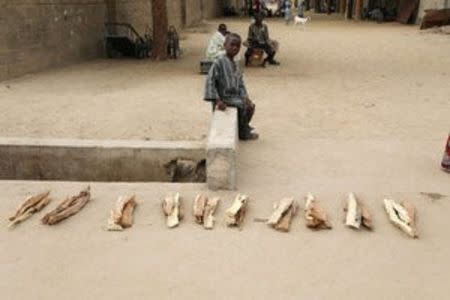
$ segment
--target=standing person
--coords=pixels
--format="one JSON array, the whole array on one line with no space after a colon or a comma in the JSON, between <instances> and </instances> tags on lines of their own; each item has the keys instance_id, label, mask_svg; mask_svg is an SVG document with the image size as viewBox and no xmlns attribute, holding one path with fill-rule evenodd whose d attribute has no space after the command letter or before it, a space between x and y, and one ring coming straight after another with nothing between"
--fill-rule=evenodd
<instances>
[{"instance_id":1,"label":"standing person","mask_svg":"<svg viewBox=\"0 0 450 300\"><path fill-rule=\"evenodd\" d=\"M268 61L270 65L277 65L281 64L274 59L276 53L276 49L275 42L269 39L269 33L267 25L262 23L264 18L262 14L257 14L255 17L255 22L250 25L247 40L248 44L248 48L245 54L245 65L248 66L250 57L254 49L257 48L263 49L266 53L268 57L264 60L263 67Z\"/></svg>"},{"instance_id":2,"label":"standing person","mask_svg":"<svg viewBox=\"0 0 450 300\"><path fill-rule=\"evenodd\" d=\"M304 0L298 0L297 9L297 15L302 18L304 18L305 3Z\"/></svg>"},{"instance_id":3,"label":"standing person","mask_svg":"<svg viewBox=\"0 0 450 300\"><path fill-rule=\"evenodd\" d=\"M230 33L225 40L225 47L226 55L219 57L213 64L208 74L206 83L204 100L213 103L213 109L226 110L227 107L237 107L238 114L239 139L244 140L257 140L259 136L249 124L253 116L255 109L255 104L248 98L248 94L243 79L243 75L234 59L239 52L241 47L241 38L238 34Z\"/></svg>"},{"instance_id":4,"label":"standing person","mask_svg":"<svg viewBox=\"0 0 450 300\"><path fill-rule=\"evenodd\" d=\"M208 46L206 52L206 57L211 60L213 60L225 54L226 52L224 46L225 38L228 32L227 30L227 26L224 24L219 24L218 29L211 38L208 44Z\"/></svg>"},{"instance_id":5,"label":"standing person","mask_svg":"<svg viewBox=\"0 0 450 300\"><path fill-rule=\"evenodd\" d=\"M291 0L285 0L284 3L283 8L284 6L284 17L287 25L288 25L292 18L292 4Z\"/></svg>"},{"instance_id":6,"label":"standing person","mask_svg":"<svg viewBox=\"0 0 450 300\"><path fill-rule=\"evenodd\" d=\"M449 172L450 172L450 134L449 134L445 150L443 159L441 165L444 171Z\"/></svg>"}]
</instances>

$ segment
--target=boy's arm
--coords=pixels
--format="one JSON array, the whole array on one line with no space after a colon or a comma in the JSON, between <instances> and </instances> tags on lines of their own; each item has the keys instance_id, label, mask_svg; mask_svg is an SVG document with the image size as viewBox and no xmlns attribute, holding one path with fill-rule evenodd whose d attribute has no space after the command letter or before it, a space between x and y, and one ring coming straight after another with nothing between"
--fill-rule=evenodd
<instances>
[{"instance_id":1,"label":"boy's arm","mask_svg":"<svg viewBox=\"0 0 450 300\"><path fill-rule=\"evenodd\" d=\"M239 80L239 94L242 99L246 99L248 98L248 94L242 74L241 73Z\"/></svg>"},{"instance_id":2,"label":"boy's arm","mask_svg":"<svg viewBox=\"0 0 450 300\"><path fill-rule=\"evenodd\" d=\"M220 79L219 69L216 63L214 63L211 68L208 74L205 86L205 91L204 100L207 101L215 103L216 107L220 110L224 110L226 109L226 105L221 101L219 93L217 88L219 77Z\"/></svg>"}]
</instances>

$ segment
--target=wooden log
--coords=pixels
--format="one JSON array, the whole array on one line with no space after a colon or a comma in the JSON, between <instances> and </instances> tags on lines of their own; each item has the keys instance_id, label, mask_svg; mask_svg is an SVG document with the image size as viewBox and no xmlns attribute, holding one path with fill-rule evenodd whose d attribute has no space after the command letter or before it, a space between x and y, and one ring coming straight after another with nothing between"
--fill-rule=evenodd
<instances>
[{"instance_id":1,"label":"wooden log","mask_svg":"<svg viewBox=\"0 0 450 300\"><path fill-rule=\"evenodd\" d=\"M305 215L306 223L307 227L315 229L331 229L332 227L331 223L329 222L328 217L325 211L320 204L311 193L308 193L305 202Z\"/></svg>"},{"instance_id":2,"label":"wooden log","mask_svg":"<svg viewBox=\"0 0 450 300\"><path fill-rule=\"evenodd\" d=\"M202 194L198 194L195 199L194 202L193 209L193 213L195 220L198 224L202 224L204 223L204 219L205 207L207 203L208 199L207 196L206 196Z\"/></svg>"},{"instance_id":3,"label":"wooden log","mask_svg":"<svg viewBox=\"0 0 450 300\"><path fill-rule=\"evenodd\" d=\"M41 223L48 225L53 225L58 223L76 214L90 201L91 197L90 190L89 186L84 190L77 195L67 199L60 203L55 209L44 216Z\"/></svg>"},{"instance_id":4,"label":"wooden log","mask_svg":"<svg viewBox=\"0 0 450 300\"><path fill-rule=\"evenodd\" d=\"M18 208L13 216L9 217L9 223L8 227L12 227L24 221L30 217L34 214L40 211L49 204L51 200L49 197L50 191L46 191L37 195L28 197L25 200Z\"/></svg>"},{"instance_id":5,"label":"wooden log","mask_svg":"<svg viewBox=\"0 0 450 300\"><path fill-rule=\"evenodd\" d=\"M358 200L359 205L361 209L362 223L363 226L368 229L371 230L373 229L373 219L371 214L368 208L365 203L360 200Z\"/></svg>"},{"instance_id":6,"label":"wooden log","mask_svg":"<svg viewBox=\"0 0 450 300\"><path fill-rule=\"evenodd\" d=\"M241 227L243 224L243 220L244 220L248 202L249 198L247 195L245 195L239 194L234 201L232 205L226 212L225 220L228 227L229 226L236 226Z\"/></svg>"},{"instance_id":7,"label":"wooden log","mask_svg":"<svg viewBox=\"0 0 450 300\"><path fill-rule=\"evenodd\" d=\"M397 203L391 199L384 199L384 207L389 218L392 223L403 231L411 237L416 238L418 237L417 232L415 226L415 208L411 204L407 204L408 208L406 208L402 205Z\"/></svg>"},{"instance_id":8,"label":"wooden log","mask_svg":"<svg viewBox=\"0 0 450 300\"><path fill-rule=\"evenodd\" d=\"M165 216L166 214L167 220L167 225L169 228L173 228L178 226L182 218L181 213L180 205L181 205L180 195L181 194L177 193L173 196L169 196L164 198L162 205Z\"/></svg>"},{"instance_id":9,"label":"wooden log","mask_svg":"<svg viewBox=\"0 0 450 300\"><path fill-rule=\"evenodd\" d=\"M220 201L220 197L213 197L208 199L206 206L205 206L203 219L204 223L204 228L207 229L212 229L214 226L214 220L215 222L214 214L217 208Z\"/></svg>"},{"instance_id":10,"label":"wooden log","mask_svg":"<svg viewBox=\"0 0 450 300\"><path fill-rule=\"evenodd\" d=\"M294 202L290 207L284 214L274 228L279 231L285 232L289 232L291 223L294 216L295 216L297 210L297 206Z\"/></svg>"},{"instance_id":11,"label":"wooden log","mask_svg":"<svg viewBox=\"0 0 450 300\"><path fill-rule=\"evenodd\" d=\"M272 214L267 222L268 225L273 227L277 224L278 224L281 219L286 212L292 207L294 201L295 200L291 197L287 198L284 198L274 205L275 210Z\"/></svg>"}]
</instances>

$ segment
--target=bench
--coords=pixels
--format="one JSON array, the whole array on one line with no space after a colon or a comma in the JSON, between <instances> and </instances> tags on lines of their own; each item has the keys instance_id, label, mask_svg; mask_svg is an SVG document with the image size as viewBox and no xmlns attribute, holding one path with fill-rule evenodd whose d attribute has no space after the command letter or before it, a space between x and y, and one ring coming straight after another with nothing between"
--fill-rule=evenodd
<instances>
[{"instance_id":1,"label":"bench","mask_svg":"<svg viewBox=\"0 0 450 300\"><path fill-rule=\"evenodd\" d=\"M229 108L225 111L220 111L216 110L213 114L211 122L207 144L206 164L207 176L207 184L209 189L214 190L232 190L236 189L236 177L238 134L238 121L236 108Z\"/></svg>"}]
</instances>

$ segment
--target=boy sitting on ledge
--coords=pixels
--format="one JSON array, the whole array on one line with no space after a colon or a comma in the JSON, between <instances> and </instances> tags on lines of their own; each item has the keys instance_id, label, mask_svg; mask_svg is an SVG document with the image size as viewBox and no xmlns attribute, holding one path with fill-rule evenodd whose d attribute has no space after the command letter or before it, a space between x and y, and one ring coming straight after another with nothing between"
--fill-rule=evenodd
<instances>
[{"instance_id":1,"label":"boy sitting on ledge","mask_svg":"<svg viewBox=\"0 0 450 300\"><path fill-rule=\"evenodd\" d=\"M227 35L224 46L226 54L215 60L207 76L204 100L212 103L213 109L226 110L227 107L236 107L238 111L239 139L244 140L254 140L258 138L258 135L249 124L255 111L255 104L249 100L247 92L239 66L235 63L234 58L239 52L241 47L241 38L238 34L232 33Z\"/></svg>"}]
</instances>

